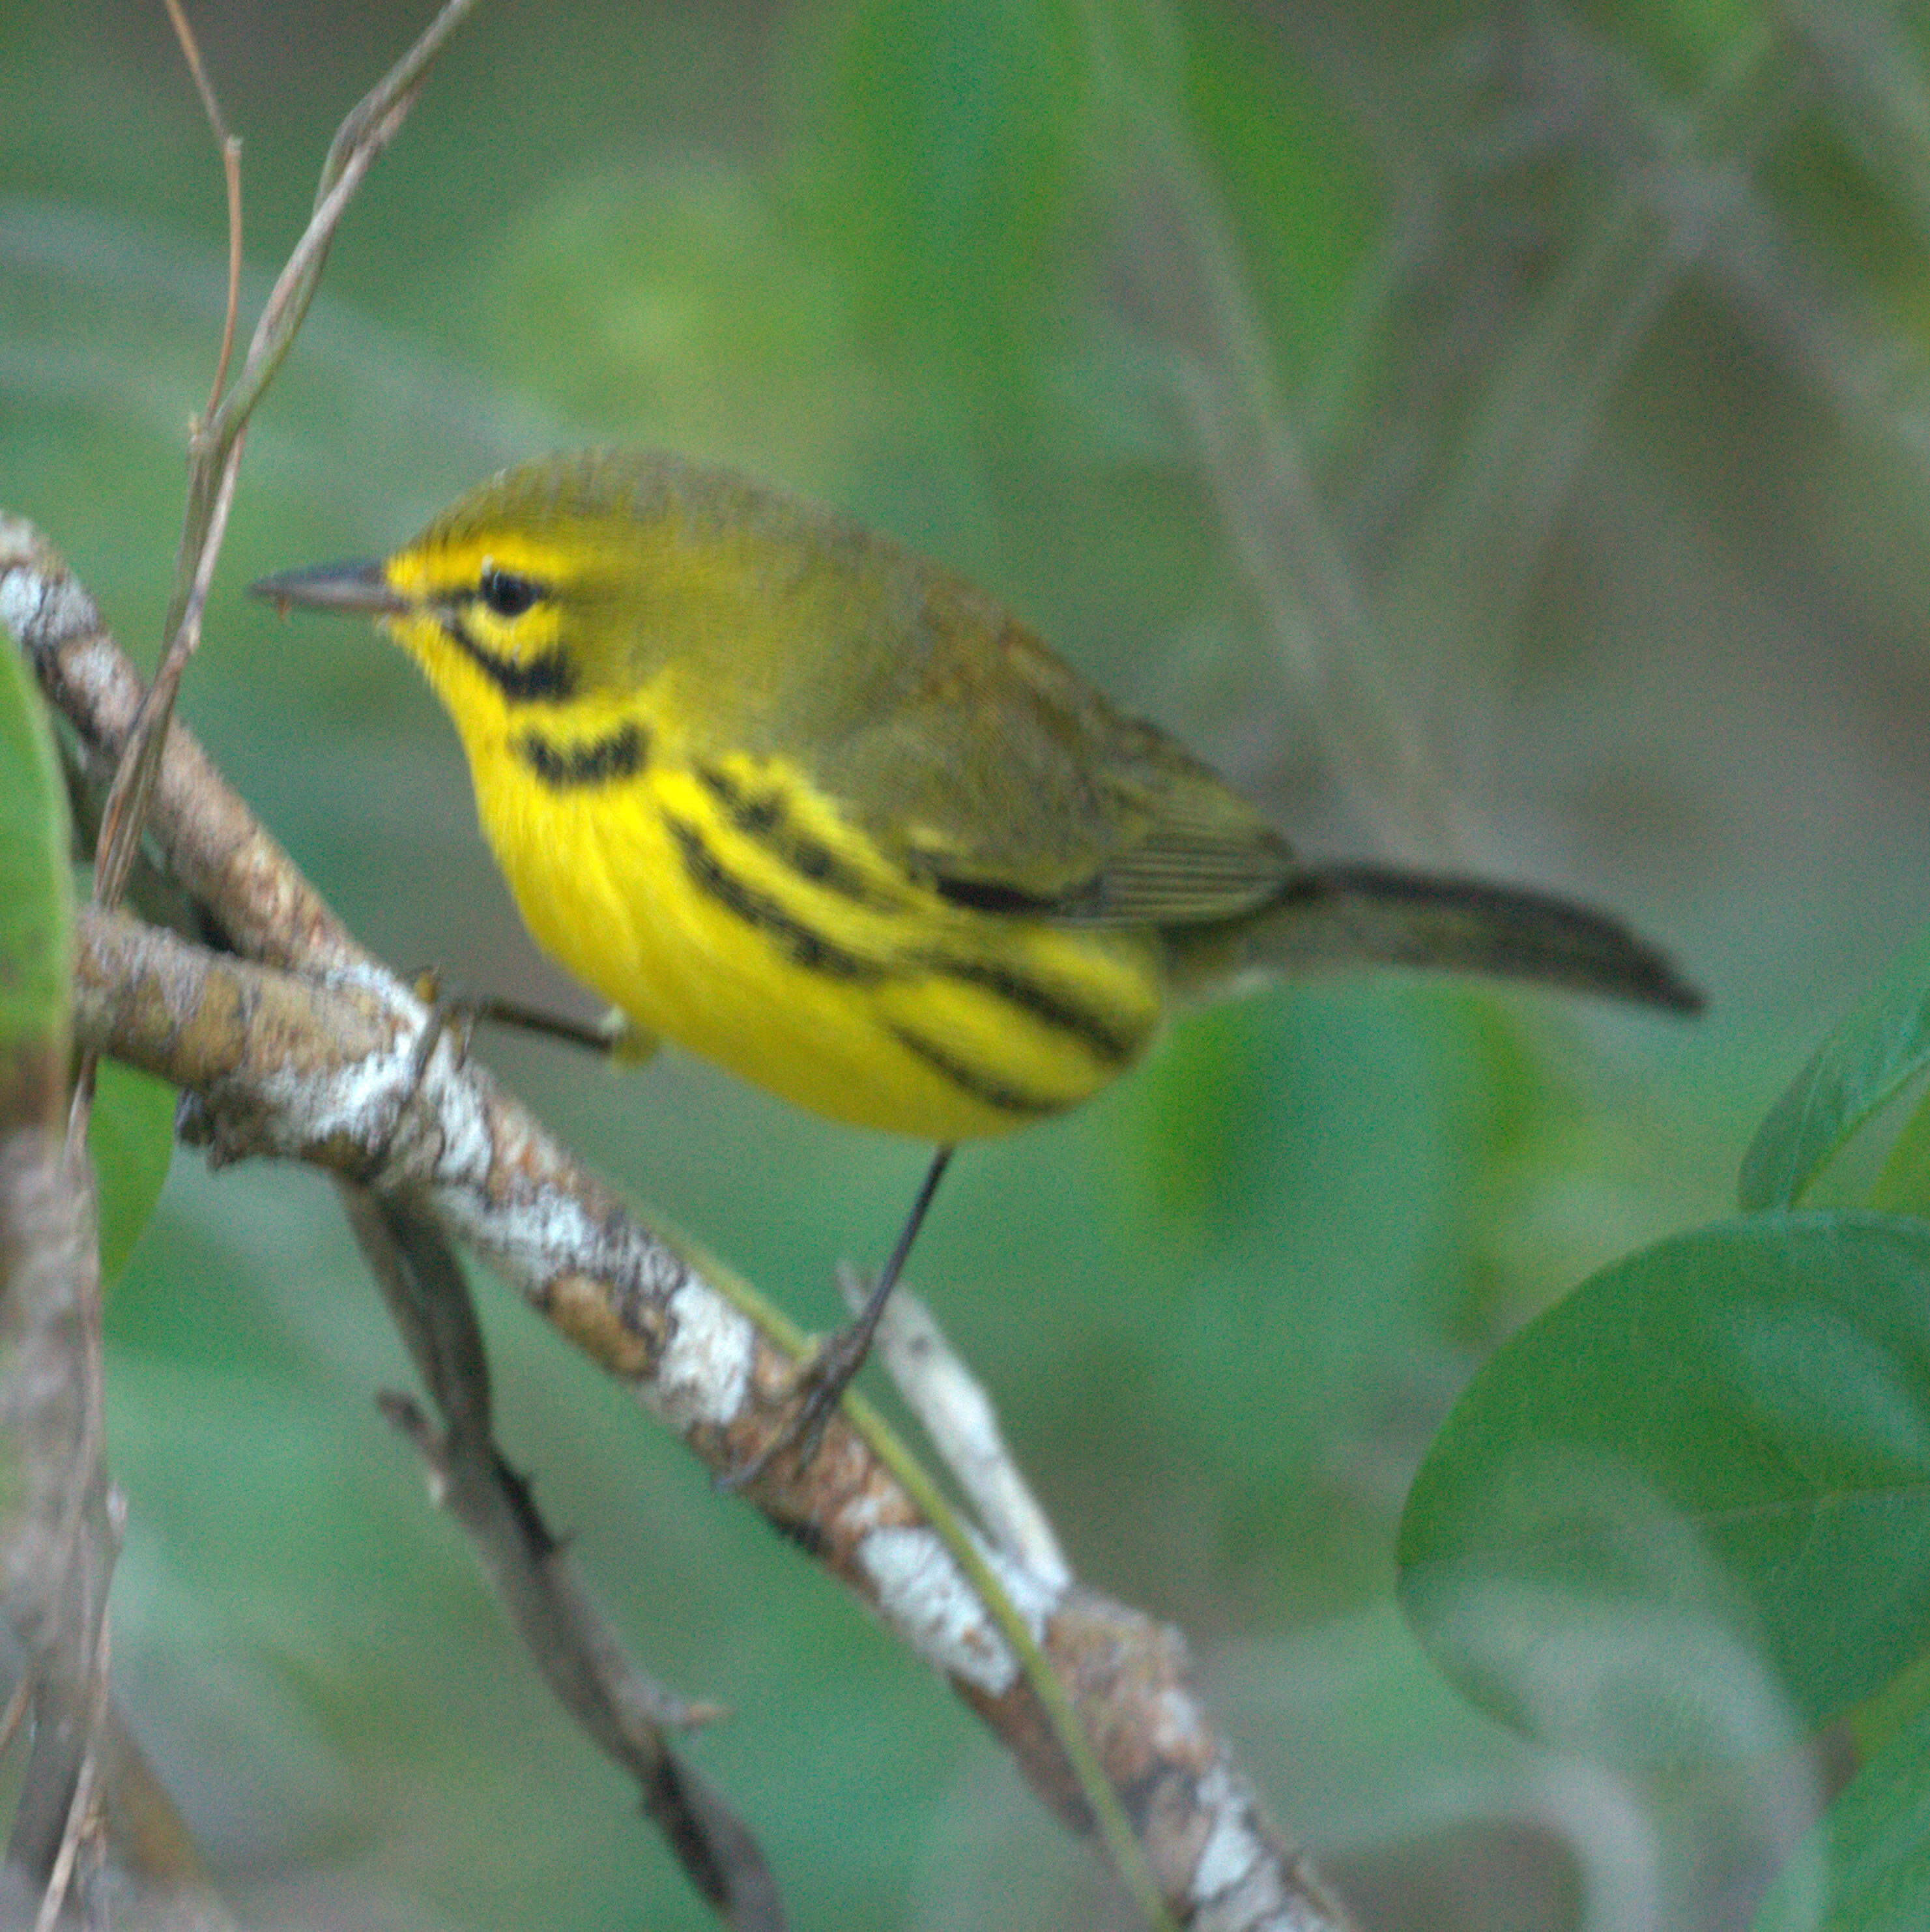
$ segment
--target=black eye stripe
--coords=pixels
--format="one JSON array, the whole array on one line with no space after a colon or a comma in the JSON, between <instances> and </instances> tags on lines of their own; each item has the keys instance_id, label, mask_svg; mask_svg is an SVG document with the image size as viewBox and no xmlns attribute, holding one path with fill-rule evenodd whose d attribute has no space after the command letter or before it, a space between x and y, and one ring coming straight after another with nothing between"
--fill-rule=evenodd
<instances>
[{"instance_id":1,"label":"black eye stripe","mask_svg":"<svg viewBox=\"0 0 1930 1932\"><path fill-rule=\"evenodd\" d=\"M484 569L479 580L478 593L483 603L494 615L511 620L524 614L545 594L534 579L490 566Z\"/></svg>"}]
</instances>

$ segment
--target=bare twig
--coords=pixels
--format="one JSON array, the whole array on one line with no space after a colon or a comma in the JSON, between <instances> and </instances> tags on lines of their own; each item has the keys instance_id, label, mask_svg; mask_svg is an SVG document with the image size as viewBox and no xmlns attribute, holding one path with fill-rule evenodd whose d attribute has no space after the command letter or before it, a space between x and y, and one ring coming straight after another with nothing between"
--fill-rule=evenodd
<instances>
[{"instance_id":1,"label":"bare twig","mask_svg":"<svg viewBox=\"0 0 1930 1932\"><path fill-rule=\"evenodd\" d=\"M460 1236L592 1357L623 1380L715 1470L735 1467L784 1428L791 1367L716 1291L722 1271L653 1236L475 1066L460 1066L446 1041L417 1079L413 1044L427 1017L396 983L362 973L320 985L211 954L118 916L90 910L82 916L77 1027L104 1049L180 1083L205 1101L184 1124L221 1161L260 1154L306 1160L388 1194L407 1194ZM1145 1841L1153 1870L1182 1924L1333 1928L1347 1922L1303 1862L1288 1853L1191 1690L1184 1647L1175 1634L1074 1586L1055 1587L1008 1558L992 1562L1058 1675ZM755 1492L759 1507L861 1597L1004 1738L1040 1794L1070 1826L1085 1829L1089 1814L1008 1644L929 1524L839 1417L806 1472L780 1461Z\"/></svg>"},{"instance_id":2,"label":"bare twig","mask_svg":"<svg viewBox=\"0 0 1930 1932\"><path fill-rule=\"evenodd\" d=\"M1046 1582L1061 1586L1070 1582L1072 1573L1049 1519L1024 1478L1004 1442L995 1410L983 1386L950 1346L941 1328L922 1299L901 1285L887 1305L876 1337L878 1354L904 1401L917 1418L940 1459L959 1484L994 1548ZM865 1285L854 1270L842 1267L837 1273L840 1294L854 1311L864 1300Z\"/></svg>"},{"instance_id":3,"label":"bare twig","mask_svg":"<svg viewBox=\"0 0 1930 1932\"><path fill-rule=\"evenodd\" d=\"M1173 103L1182 97L1183 49L1146 9L1124 16L1093 4L1083 9L1097 108L1094 122L1106 146L1098 166L1117 188L1133 296L1144 304L1146 361L1166 374L1167 396L1281 664L1292 669L1298 700L1309 710L1331 769L1394 843L1453 852L1466 842L1455 808L1403 694L1387 640L1314 483L1314 467L1274 374L1274 356L1229 218Z\"/></svg>"},{"instance_id":4,"label":"bare twig","mask_svg":"<svg viewBox=\"0 0 1930 1932\"><path fill-rule=\"evenodd\" d=\"M97 1634L96 1651L89 1682L90 1706L87 1748L80 1767L57 1854L41 1902L35 1932L53 1932L65 1912L68 1892L84 1845L100 1846L103 1822L98 1807L102 1727L106 1708L111 1632L104 1615ZM102 1922L97 1906L89 1900L88 1916L90 1924ZM91 1861L98 1875L100 1859Z\"/></svg>"},{"instance_id":5,"label":"bare twig","mask_svg":"<svg viewBox=\"0 0 1930 1932\"><path fill-rule=\"evenodd\" d=\"M268 298L234 387L211 406L191 451L187 505L159 670L145 697L103 813L103 844L96 858L95 899L104 907L117 904L144 827L176 689L187 662L198 644L200 615L223 537L249 417L292 345L313 297L336 225L369 167L401 128L437 55L476 0L449 0L410 50L344 119L325 163L314 214ZM211 117L219 128L219 112L208 89Z\"/></svg>"},{"instance_id":6,"label":"bare twig","mask_svg":"<svg viewBox=\"0 0 1930 1932\"><path fill-rule=\"evenodd\" d=\"M105 1600L118 1538L107 1515L98 1268L84 1138L93 1090L93 1052L85 1046L72 1091L57 1186L34 1180L44 1163L27 1161L0 1218L30 1217L8 1232L8 1302L0 1316L17 1329L22 1355L8 1393L23 1412L13 1419L32 1452L21 1457L27 1501L8 1549L8 1606L27 1642L36 1719L35 1748L8 1852L11 1873L41 1888L38 1922L50 1927L61 1913L86 1832L95 1829L95 1792L107 1699ZM93 890L98 904L117 904L134 863L163 754L176 690L194 650L233 498L249 412L300 324L333 228L361 176L399 126L435 52L473 1L453 0L401 65L344 124L314 220L269 305L244 372L245 396L221 401L237 314L241 246L239 158L178 0L167 4L221 150L228 194L230 254L228 311L208 414L191 440L188 503L159 674L140 701L103 809ZM58 1526L49 1548L41 1540L55 1498ZM14 1234L32 1244L15 1260ZM21 1551L32 1550L35 1562L23 1571ZM30 1144L16 1134L9 1150Z\"/></svg>"},{"instance_id":7,"label":"bare twig","mask_svg":"<svg viewBox=\"0 0 1930 1932\"><path fill-rule=\"evenodd\" d=\"M0 1715L0 1756L10 1749L30 1706L30 1684L23 1675L9 1699L4 1715Z\"/></svg>"},{"instance_id":8,"label":"bare twig","mask_svg":"<svg viewBox=\"0 0 1930 1932\"><path fill-rule=\"evenodd\" d=\"M296 980L98 912L83 916L76 1024L92 1042L200 1096L199 1123L217 1160L263 1152L315 1161L389 1198L406 1198L483 1258L607 1371L620 1378L714 1470L752 1461L786 1421L793 1366L718 1289L725 1271L647 1226L446 1040L417 1074L415 1046L428 1016L411 994L366 958L177 728L155 793L155 830L177 877L244 951L327 977ZM987 1560L1067 1691L1112 1786L1122 1794L1160 1888L1182 1924L1334 1929L1347 1922L1312 1872L1284 1845L1192 1690L1183 1642L1142 1615L996 1554ZM1088 1829L1091 1814L1011 1646L911 1496L840 1417L806 1472L779 1458L753 1493L764 1513L878 1612L1006 1742L1040 1795L1075 1829ZM48 690L97 760L127 712L131 674L101 632L92 608L38 537L0 522L0 596Z\"/></svg>"},{"instance_id":9,"label":"bare twig","mask_svg":"<svg viewBox=\"0 0 1930 1932\"><path fill-rule=\"evenodd\" d=\"M1799 106L1775 28L1766 18L1737 33L1697 98L1666 116L1657 108L1651 150L1601 192L1573 244L1490 348L1444 476L1388 560L1382 611L1397 634L1436 639L1437 681L1454 691L1461 711L1477 722L1493 715L1522 631L1523 616L1581 464L1601 434L1604 414L1664 308L1748 209L1754 170ZM1592 84L1585 64L1595 51L1584 32L1552 18L1532 29L1535 63L1556 70L1556 89L1579 95Z\"/></svg>"},{"instance_id":10,"label":"bare twig","mask_svg":"<svg viewBox=\"0 0 1930 1932\"><path fill-rule=\"evenodd\" d=\"M0 1394L0 1416L15 1481L0 1539L0 1600L27 1657L35 1742L6 1852L10 1880L31 1888L37 1908L71 1850L70 1826L99 1729L101 1654L107 1582L116 1551L98 1457L80 1454L89 1434L86 1307L99 1297L91 1184L85 1161L70 1157L62 1130L66 1083L65 1041L17 1050L0 1082L0 1327L10 1370Z\"/></svg>"},{"instance_id":11,"label":"bare twig","mask_svg":"<svg viewBox=\"0 0 1930 1932\"><path fill-rule=\"evenodd\" d=\"M170 732L162 784L153 798L149 825L174 880L202 905L236 950L266 962L323 972L356 968L366 956L242 801L221 781L191 734L178 726ZM94 601L31 523L0 513L0 616L26 653L50 705L77 723L77 750L85 776L104 788L112 780L140 718L144 693L141 680L107 632Z\"/></svg>"},{"instance_id":12,"label":"bare twig","mask_svg":"<svg viewBox=\"0 0 1930 1932\"><path fill-rule=\"evenodd\" d=\"M242 448L239 438L230 446L217 474L206 542L197 559L182 610L103 808L101 838L95 858L94 894L95 903L109 908L118 904L135 861L152 792L152 776L182 676L200 640L200 622L233 497Z\"/></svg>"},{"instance_id":13,"label":"bare twig","mask_svg":"<svg viewBox=\"0 0 1930 1932\"><path fill-rule=\"evenodd\" d=\"M634 1666L593 1601L577 1568L542 1521L527 1484L511 1470L493 1440L488 1376L482 1334L462 1274L437 1225L405 1198L383 1198L346 1182L341 1186L352 1230L446 1426L439 1432L413 1402L395 1394L378 1397L384 1413L415 1447L429 1473L432 1495L465 1531L509 1618L553 1694L602 1749L635 1778L645 1807L696 1887L729 1926L748 1932L783 1932L785 1918L773 1876L750 1834L719 1794L669 1748L665 1728L687 1728L722 1714L717 1707L689 1706L662 1689Z\"/></svg>"},{"instance_id":14,"label":"bare twig","mask_svg":"<svg viewBox=\"0 0 1930 1932\"><path fill-rule=\"evenodd\" d=\"M429 34L344 123L323 171L314 218L266 304L239 376L199 434L162 668L125 728L117 706L131 688L83 593L19 530L14 571L0 529L0 604L22 608L17 632L97 760L122 737L84 965L101 974L83 991L89 1048L107 1040L203 1097L200 1124L216 1157L296 1150L367 1186L385 1216L420 1212L466 1239L638 1393L716 1469L752 1466L786 1423L793 1366L741 1313L756 1297L623 1214L527 1119L443 1047L419 1053L428 1017L355 946L189 745L167 738L173 697L194 643L252 406L292 344L345 202L405 114L437 50L472 1L450 0ZM1154 1879L1185 1921L1229 1926L1337 1926L1340 1913L1277 1840L1184 1684L1184 1651L1172 1634L1073 1587L1058 1560L1046 1575L941 1538L892 1474L841 1421L806 1468L767 1469L757 1501L886 1616L1009 1741L1043 1796L1074 1825L1100 1829L1128 1882L1144 1869L1115 1793L1127 1794ZM235 980L245 971L110 917L152 804L181 827L168 853L185 887L256 957L343 974L362 998L334 1015L362 1048L344 1058L342 1035L301 1022L323 1017L323 989ZM405 1295L401 1319L451 1419L445 1438L407 1408L392 1410L451 1494L463 1492L485 1560L512 1546L496 1515L516 1515L516 1489L487 1442L487 1384L462 1369L462 1326L416 1325ZM546 1556L525 1520L523 1555L497 1575L508 1603ZM674 1762L645 1731L645 1779ZM704 1793L685 1781L677 1816L701 1815Z\"/></svg>"},{"instance_id":15,"label":"bare twig","mask_svg":"<svg viewBox=\"0 0 1930 1932\"><path fill-rule=\"evenodd\" d=\"M228 131L217 97L203 66L197 44L179 0L164 0L164 4L206 113L223 164L228 218L228 280L223 335L204 418L212 413L225 385L237 327L243 241L239 140Z\"/></svg>"}]
</instances>

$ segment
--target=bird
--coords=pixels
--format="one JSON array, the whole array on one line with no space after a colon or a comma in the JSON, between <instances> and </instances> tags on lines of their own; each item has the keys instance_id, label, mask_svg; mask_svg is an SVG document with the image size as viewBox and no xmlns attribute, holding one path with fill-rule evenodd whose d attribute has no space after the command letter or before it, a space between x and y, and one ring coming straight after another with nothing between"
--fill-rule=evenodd
<instances>
[{"instance_id":1,"label":"bird","mask_svg":"<svg viewBox=\"0 0 1930 1932\"><path fill-rule=\"evenodd\" d=\"M370 616L416 662L451 716L467 759L482 829L537 944L614 1009L617 1049L637 1058L667 1039L808 1111L849 1125L906 1135L935 1149L911 1212L857 1316L821 1343L803 1372L790 1441L808 1462L825 1418L860 1364L954 1148L1016 1131L1075 1108L1135 1066L1173 1012L1264 979L1371 965L1418 967L1523 980L1691 1015L1702 998L1664 955L1612 916L1549 892L1372 862L1308 862L1249 800L1162 728L1121 713L1005 606L962 576L844 517L728 469L663 453L605 448L539 458L486 480L384 559L280 572L250 586L275 605Z\"/></svg>"}]
</instances>

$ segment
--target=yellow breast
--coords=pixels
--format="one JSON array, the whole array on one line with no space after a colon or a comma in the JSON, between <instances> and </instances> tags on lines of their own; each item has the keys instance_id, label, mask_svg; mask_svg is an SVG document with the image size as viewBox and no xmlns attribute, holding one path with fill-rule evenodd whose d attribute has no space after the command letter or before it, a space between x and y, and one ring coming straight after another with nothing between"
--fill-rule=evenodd
<instances>
[{"instance_id":1,"label":"yellow breast","mask_svg":"<svg viewBox=\"0 0 1930 1932\"><path fill-rule=\"evenodd\" d=\"M894 870L788 766L738 755L698 759L665 745L632 707L599 713L581 704L570 708L567 738L527 726L469 748L482 826L538 943L633 1022L803 1107L834 1119L940 1143L1004 1133L1077 1104L1124 1070L1143 1050L1161 1017L1159 941L1152 934L1074 930L953 906Z\"/></svg>"}]
</instances>

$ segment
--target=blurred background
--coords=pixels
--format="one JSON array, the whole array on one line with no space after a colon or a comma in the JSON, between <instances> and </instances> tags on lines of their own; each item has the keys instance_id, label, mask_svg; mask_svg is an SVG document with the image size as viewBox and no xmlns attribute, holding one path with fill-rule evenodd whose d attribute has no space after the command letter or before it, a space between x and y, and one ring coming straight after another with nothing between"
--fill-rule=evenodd
<instances>
[{"instance_id":1,"label":"blurred background","mask_svg":"<svg viewBox=\"0 0 1930 1932\"><path fill-rule=\"evenodd\" d=\"M812 0L695 7L499 0L464 30L347 219L308 329L255 423L203 646L180 707L224 770L371 946L468 988L584 1006L535 954L481 845L453 733L407 665L370 633L274 616L241 590L266 570L388 549L496 466L559 446L629 440L731 461L856 514L982 580L1125 705L1183 734L1315 852L1424 860L1576 892L1664 940L1712 997L1699 1024L1418 979L1274 991L1178 1024L1145 1068L1075 1117L960 1159L912 1271L991 1391L1085 1578L1178 1623L1275 1809L1376 1928L1736 1927L1814 1804L1819 1772L1784 1734L1724 1773L1646 1774L1537 1750L1466 1709L1421 1660L1391 1606L1394 1526L1416 1457L1484 1351L1604 1261L1726 1210L1754 1122L1930 901L1925 730L1930 92L1922 9L1657 0L1586 7ZM116 1683L248 1923L407 1929L709 1924L620 1780L552 1708L370 1395L407 1372L323 1183L299 1171L207 1171L183 1155L110 1306L112 1464L131 1502L114 1610ZM734 1714L691 1747L759 1834L800 1926L1031 1928L1117 1922L1103 1883L959 1705L516 1300L483 1280L506 1443L649 1668ZM212 375L225 278L220 167L159 4L0 0L0 500L42 524L147 664L170 580L185 429ZM490 1036L478 1050L631 1198L731 1260L808 1325L833 1319L833 1262L884 1254L925 1152L814 1122L676 1056L616 1076L539 1043ZM221 2L190 9L244 161L248 317L300 226L334 125L416 30L426 7Z\"/></svg>"}]
</instances>

